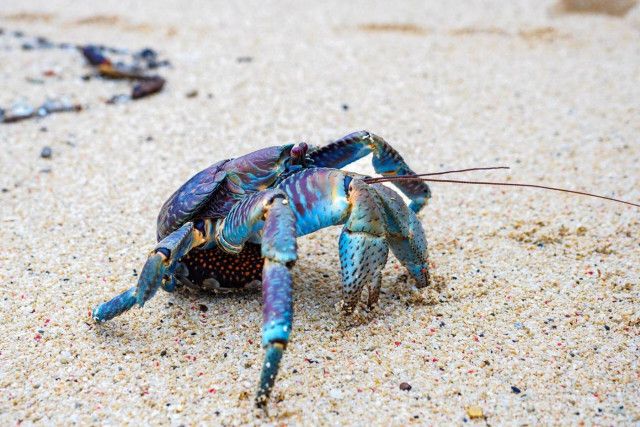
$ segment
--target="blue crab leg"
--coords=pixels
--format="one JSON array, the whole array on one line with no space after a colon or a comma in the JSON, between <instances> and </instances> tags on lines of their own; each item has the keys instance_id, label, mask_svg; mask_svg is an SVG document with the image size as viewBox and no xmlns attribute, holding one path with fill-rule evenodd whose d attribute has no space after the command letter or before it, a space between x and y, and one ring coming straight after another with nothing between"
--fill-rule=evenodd
<instances>
[{"instance_id":1,"label":"blue crab leg","mask_svg":"<svg viewBox=\"0 0 640 427\"><path fill-rule=\"evenodd\" d=\"M367 184L359 180L352 180L349 189L349 201L351 205L350 215L345 224L339 240L339 251L342 275L343 289L343 309L347 314L353 311L360 299L361 292L365 284L369 286L369 296L379 293L381 281L381 272L386 263L388 254L388 245L385 238L385 220L378 194L371 190Z\"/></svg>"},{"instance_id":2,"label":"blue crab leg","mask_svg":"<svg viewBox=\"0 0 640 427\"><path fill-rule=\"evenodd\" d=\"M107 302L101 304L93 309L92 316L95 321L102 322L109 320L119 315L133 307L137 301L136 294L136 286L134 286Z\"/></svg>"},{"instance_id":3,"label":"blue crab leg","mask_svg":"<svg viewBox=\"0 0 640 427\"><path fill-rule=\"evenodd\" d=\"M350 134L334 142L310 152L309 156L316 167L341 168L372 153L374 170L384 176L402 176L415 174L396 150L382 138L367 131L358 131ZM405 180L392 183L412 200L409 207L415 212L419 212L431 196L430 190L426 182Z\"/></svg>"},{"instance_id":4,"label":"blue crab leg","mask_svg":"<svg viewBox=\"0 0 640 427\"><path fill-rule=\"evenodd\" d=\"M430 281L428 262L427 241L421 223L414 213L408 209L406 205L394 191L380 184L372 184L371 187L380 195L381 205L383 207L387 233L387 240L395 256L407 269L416 282L417 288L423 288L429 285Z\"/></svg>"},{"instance_id":5,"label":"blue crab leg","mask_svg":"<svg viewBox=\"0 0 640 427\"><path fill-rule=\"evenodd\" d=\"M174 290L175 286L173 274L178 265L178 261L193 248L209 242L213 239L213 222L208 219L187 223L170 234L157 244L156 248L152 251L143 268L136 287L133 287L105 303L101 304L94 309L92 315L96 321L103 322L112 319L133 307L136 303L142 307L144 303L154 296L160 286L170 292Z\"/></svg>"},{"instance_id":6,"label":"blue crab leg","mask_svg":"<svg viewBox=\"0 0 640 427\"><path fill-rule=\"evenodd\" d=\"M273 388L283 353L290 336L293 316L292 293L292 281L289 269L297 258L295 219L284 193L279 190L267 190L248 197L238 203L216 230L216 237L220 245L230 251L239 251L247 240L256 239L260 234L262 246L262 254L265 258L263 273L263 316L262 343L265 348L265 356L256 401L258 407L264 407Z\"/></svg>"}]
</instances>

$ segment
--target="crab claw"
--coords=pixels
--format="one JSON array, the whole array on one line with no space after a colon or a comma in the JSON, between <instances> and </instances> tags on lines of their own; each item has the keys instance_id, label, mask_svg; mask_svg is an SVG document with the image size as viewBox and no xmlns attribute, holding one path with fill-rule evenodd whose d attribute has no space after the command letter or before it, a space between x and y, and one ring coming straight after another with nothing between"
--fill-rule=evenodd
<instances>
[{"instance_id":1,"label":"crab claw","mask_svg":"<svg viewBox=\"0 0 640 427\"><path fill-rule=\"evenodd\" d=\"M136 290L135 296L137 304L141 307L143 307L145 302L152 298L162 284L167 274L167 267L166 262L169 258L168 254L165 254L166 249L160 247L156 253L150 256L144 266L140 276Z\"/></svg>"}]
</instances>

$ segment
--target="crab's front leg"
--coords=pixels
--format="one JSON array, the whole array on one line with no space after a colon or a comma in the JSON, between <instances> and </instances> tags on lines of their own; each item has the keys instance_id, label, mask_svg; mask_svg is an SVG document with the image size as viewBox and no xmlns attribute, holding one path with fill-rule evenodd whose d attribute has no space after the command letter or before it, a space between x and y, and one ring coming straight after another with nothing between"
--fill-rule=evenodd
<instances>
[{"instance_id":1,"label":"crab's front leg","mask_svg":"<svg viewBox=\"0 0 640 427\"><path fill-rule=\"evenodd\" d=\"M292 278L289 270L297 258L295 218L285 194L279 190L267 190L249 197L236 205L222 223L216 228L216 236L220 245L229 251L239 251L247 240L261 238L262 254L265 259L262 278L263 312L262 342L266 352L256 399L256 403L260 408L265 406L274 384L282 356L288 342L291 331L293 313L292 296Z\"/></svg>"},{"instance_id":2,"label":"crab's front leg","mask_svg":"<svg viewBox=\"0 0 640 427\"><path fill-rule=\"evenodd\" d=\"M367 131L358 131L345 136L327 145L310 152L309 155L315 167L341 168L372 153L374 170L384 176L398 176L415 175L415 173L407 164L399 153L381 137ZM410 208L415 212L419 212L431 196L429 187L426 183L421 181L406 180L393 182L411 201Z\"/></svg>"},{"instance_id":3,"label":"crab's front leg","mask_svg":"<svg viewBox=\"0 0 640 427\"><path fill-rule=\"evenodd\" d=\"M170 234L157 244L147 260L140 275L137 286L131 288L111 300L96 307L92 314L95 320L101 322L109 320L132 308L136 303L142 307L146 301L153 297L161 285L166 290L170 292L174 290L175 286L174 272L178 265L178 261L189 252L192 248L200 246L213 240L214 223L209 218L187 223Z\"/></svg>"}]
</instances>

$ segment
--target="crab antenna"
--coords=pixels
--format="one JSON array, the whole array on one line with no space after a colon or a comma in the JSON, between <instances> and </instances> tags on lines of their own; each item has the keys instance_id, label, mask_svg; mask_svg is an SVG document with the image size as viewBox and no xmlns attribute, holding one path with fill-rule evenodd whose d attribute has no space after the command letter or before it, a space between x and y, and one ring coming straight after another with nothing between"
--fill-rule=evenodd
<instances>
[{"instance_id":1,"label":"crab antenna","mask_svg":"<svg viewBox=\"0 0 640 427\"><path fill-rule=\"evenodd\" d=\"M419 180L429 182L452 183L482 185L504 186L533 188L549 190L574 194L592 197L620 203L636 207L640 207L640 204L601 195L580 191L542 185L521 183L498 182L486 181L476 181L458 180L444 179L424 178L423 175L406 176L385 177L375 178L372 180L365 180L366 182L371 183L392 182L402 180Z\"/></svg>"},{"instance_id":2,"label":"crab antenna","mask_svg":"<svg viewBox=\"0 0 640 427\"><path fill-rule=\"evenodd\" d=\"M400 177L412 177L410 178L433 176L474 171L498 170L511 169L507 166L492 166L490 167L478 167L462 169L436 172L420 174L408 175L404 175ZM383 176L381 177L376 177L364 179L368 183L383 182L389 178L394 179L398 177Z\"/></svg>"}]
</instances>

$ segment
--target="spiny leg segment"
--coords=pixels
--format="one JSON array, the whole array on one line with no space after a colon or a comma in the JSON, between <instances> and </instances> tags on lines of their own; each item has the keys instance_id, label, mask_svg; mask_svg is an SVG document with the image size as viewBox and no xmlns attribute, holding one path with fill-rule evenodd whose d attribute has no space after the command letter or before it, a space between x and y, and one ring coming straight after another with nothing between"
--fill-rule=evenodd
<instances>
[{"instance_id":1,"label":"spiny leg segment","mask_svg":"<svg viewBox=\"0 0 640 427\"><path fill-rule=\"evenodd\" d=\"M348 314L352 312L359 302L362 289L365 285L369 285L369 298L371 304L377 300L381 283L381 272L386 263L388 254L388 247L385 237L385 224L377 193L371 190L368 185L359 180L351 180L349 191L350 213L339 239L339 251L342 275L343 289L343 310Z\"/></svg>"},{"instance_id":2,"label":"spiny leg segment","mask_svg":"<svg viewBox=\"0 0 640 427\"><path fill-rule=\"evenodd\" d=\"M428 249L427 242L422 225L416 215L408 208L395 191L380 184L373 184L368 186L379 195L378 201L383 212L383 217L385 221L386 240L395 256L408 271L415 281L418 288L423 288L429 285L430 281L428 259Z\"/></svg>"},{"instance_id":3,"label":"spiny leg segment","mask_svg":"<svg viewBox=\"0 0 640 427\"><path fill-rule=\"evenodd\" d=\"M413 211L407 207L396 192L380 184L369 185L360 180L352 180L349 187L350 213L340 237L340 256L342 271L344 309L347 314L353 311L360 299L360 295L364 285L368 285L369 292L367 305L371 307L377 303L380 291L382 270L386 264L389 246L402 266L405 266L415 281L418 288L426 287L429 283L427 242L420 222Z\"/></svg>"}]
</instances>

